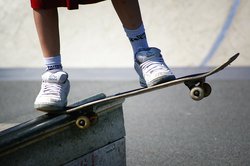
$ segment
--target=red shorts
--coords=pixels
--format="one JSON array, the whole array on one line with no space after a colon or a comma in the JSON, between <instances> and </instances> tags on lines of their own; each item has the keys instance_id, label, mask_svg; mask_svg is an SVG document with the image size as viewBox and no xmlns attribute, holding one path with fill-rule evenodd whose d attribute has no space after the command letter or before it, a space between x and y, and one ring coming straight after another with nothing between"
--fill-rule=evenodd
<instances>
[{"instance_id":1,"label":"red shorts","mask_svg":"<svg viewBox=\"0 0 250 166\"><path fill-rule=\"evenodd\" d=\"M31 7L34 9L47 9L61 7L67 7L69 9L77 9L79 8L79 4L87 4L96 3L105 0L30 0L31 4Z\"/></svg>"}]
</instances>

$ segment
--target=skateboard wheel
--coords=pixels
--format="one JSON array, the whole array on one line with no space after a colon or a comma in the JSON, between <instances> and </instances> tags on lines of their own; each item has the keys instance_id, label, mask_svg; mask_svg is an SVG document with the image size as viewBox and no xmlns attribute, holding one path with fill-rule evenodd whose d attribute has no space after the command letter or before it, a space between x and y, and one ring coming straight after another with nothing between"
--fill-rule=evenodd
<instances>
[{"instance_id":1,"label":"skateboard wheel","mask_svg":"<svg viewBox=\"0 0 250 166\"><path fill-rule=\"evenodd\" d=\"M77 127L79 127L81 129L85 129L89 127L90 125L90 121L88 117L84 116L81 116L77 118L76 123Z\"/></svg>"},{"instance_id":2,"label":"skateboard wheel","mask_svg":"<svg viewBox=\"0 0 250 166\"><path fill-rule=\"evenodd\" d=\"M191 89L190 94L191 98L194 100L198 101L204 98L205 94L204 89L198 86L199 87L195 87Z\"/></svg>"},{"instance_id":3,"label":"skateboard wheel","mask_svg":"<svg viewBox=\"0 0 250 166\"><path fill-rule=\"evenodd\" d=\"M207 83L204 83L203 85L204 93L204 97L207 97L211 94L212 90L211 86Z\"/></svg>"}]
</instances>

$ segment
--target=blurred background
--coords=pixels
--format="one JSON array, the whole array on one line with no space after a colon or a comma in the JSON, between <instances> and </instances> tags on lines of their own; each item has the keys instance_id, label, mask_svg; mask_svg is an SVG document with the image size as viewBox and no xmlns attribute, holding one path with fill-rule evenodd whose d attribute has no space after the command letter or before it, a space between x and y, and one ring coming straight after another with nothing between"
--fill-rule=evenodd
<instances>
[{"instance_id":1,"label":"blurred background","mask_svg":"<svg viewBox=\"0 0 250 166\"><path fill-rule=\"evenodd\" d=\"M249 57L250 45L249 30L250 2L246 0L223 0L217 1L213 0L207 1L191 0L193 1L173 0L160 0L156 1L142 0L140 4L148 40L150 46L156 46L160 48L168 64L173 67L209 65L210 66L217 65L235 53L240 52L242 57L237 61L235 65L240 66L250 66L250 55ZM64 67L77 68L129 68L133 67L132 51L130 45L120 22L114 10L110 1L106 1L92 5L81 6L79 10L68 11L66 8L59 8L61 39L61 51L63 58L63 63ZM1 47L0 54L1 58L0 65L1 68L10 67L34 67L36 68L43 67L43 60L33 20L32 10L28 1L6 2L0 2L1 9L0 16L1 20L0 25L0 35Z\"/></svg>"}]
</instances>

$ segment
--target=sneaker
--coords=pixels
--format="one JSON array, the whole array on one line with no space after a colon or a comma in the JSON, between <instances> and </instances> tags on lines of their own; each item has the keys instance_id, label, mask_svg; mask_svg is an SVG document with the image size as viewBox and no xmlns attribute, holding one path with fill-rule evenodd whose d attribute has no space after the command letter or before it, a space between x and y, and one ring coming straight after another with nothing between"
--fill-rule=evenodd
<instances>
[{"instance_id":1,"label":"sneaker","mask_svg":"<svg viewBox=\"0 0 250 166\"><path fill-rule=\"evenodd\" d=\"M158 84L173 80L176 79L174 75L165 63L160 52L162 52L157 48L149 48L145 49L142 49L137 52L135 56L135 62L134 67L140 78L140 85L143 87L149 87Z\"/></svg>"},{"instance_id":2,"label":"sneaker","mask_svg":"<svg viewBox=\"0 0 250 166\"><path fill-rule=\"evenodd\" d=\"M46 112L55 113L60 110L62 110L66 107L67 103L67 97L69 92L70 86L70 84L68 79L68 75L66 72L59 70L52 71L48 71L43 74L42 77L42 82L41 89L35 101L34 106L37 110L45 111Z\"/></svg>"}]
</instances>

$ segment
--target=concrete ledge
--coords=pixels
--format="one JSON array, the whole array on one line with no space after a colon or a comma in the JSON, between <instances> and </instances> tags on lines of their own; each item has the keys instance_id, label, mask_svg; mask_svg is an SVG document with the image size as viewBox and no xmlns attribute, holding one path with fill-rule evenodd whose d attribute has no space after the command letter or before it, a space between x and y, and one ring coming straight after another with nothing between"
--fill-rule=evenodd
<instances>
[{"instance_id":1,"label":"concrete ledge","mask_svg":"<svg viewBox=\"0 0 250 166\"><path fill-rule=\"evenodd\" d=\"M125 142L125 138L123 138L119 140L105 146L93 152L86 155L80 157L69 162L70 163L65 164L65 166L80 166L84 165L89 166L113 166L124 166L126 165Z\"/></svg>"},{"instance_id":2,"label":"concrete ledge","mask_svg":"<svg viewBox=\"0 0 250 166\"><path fill-rule=\"evenodd\" d=\"M2 131L0 134L1 152L0 163L4 165L61 165L80 157L81 156L86 155L96 150L120 139L124 138L125 132L123 114L122 106L123 100L108 103L108 107L102 107L95 110L99 117L98 122L93 126L85 130L78 129L75 124L67 122L66 120L64 126L60 120L53 123L53 130L50 130L50 126L46 126L45 128L38 128L43 125L48 121L52 119L44 114L42 117L38 117L36 120L27 122L13 128L9 129L11 131ZM25 141L15 146L5 145L9 147L6 148L3 141L7 138L13 136L17 142L23 140ZM32 139L24 138L22 134L23 130L27 132L26 137L28 136ZM57 116L62 118L65 116ZM125 151L121 152L125 154Z\"/></svg>"}]
</instances>

